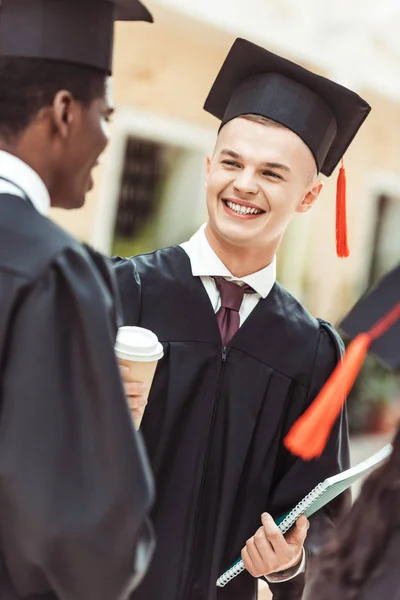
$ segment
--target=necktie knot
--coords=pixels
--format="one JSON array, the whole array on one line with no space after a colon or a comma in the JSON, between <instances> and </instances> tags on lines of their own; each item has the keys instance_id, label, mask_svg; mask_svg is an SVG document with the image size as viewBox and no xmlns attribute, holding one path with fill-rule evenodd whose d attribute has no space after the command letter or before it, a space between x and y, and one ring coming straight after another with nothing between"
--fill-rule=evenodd
<instances>
[{"instance_id":1,"label":"necktie knot","mask_svg":"<svg viewBox=\"0 0 400 600\"><path fill-rule=\"evenodd\" d=\"M221 302L221 307L239 312L243 299L245 291L243 287L240 286L233 282L227 280L221 277L215 277L214 279L218 290L220 294Z\"/></svg>"}]
</instances>

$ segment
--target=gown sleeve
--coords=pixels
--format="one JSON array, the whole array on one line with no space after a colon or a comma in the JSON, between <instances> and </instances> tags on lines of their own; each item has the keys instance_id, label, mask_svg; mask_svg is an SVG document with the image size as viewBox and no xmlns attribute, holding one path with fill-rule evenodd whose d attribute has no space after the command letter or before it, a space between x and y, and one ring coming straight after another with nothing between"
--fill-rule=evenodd
<instances>
[{"instance_id":1,"label":"gown sleeve","mask_svg":"<svg viewBox=\"0 0 400 600\"><path fill-rule=\"evenodd\" d=\"M121 312L123 324L129 326L134 326L138 322L140 313L141 303L141 283L139 274L135 265L134 257L130 258L125 258L115 257L111 259L111 264L117 283L119 296L121 300Z\"/></svg>"},{"instance_id":2,"label":"gown sleeve","mask_svg":"<svg viewBox=\"0 0 400 600\"><path fill-rule=\"evenodd\" d=\"M26 284L16 299L1 376L0 434L0 558L12 586L20 597L52 592L58 600L118 600L126 598L144 574L153 552L153 537L146 519L153 500L153 482L140 436L133 429L113 349L116 327L112 314L113 298L99 271L94 269L88 253L83 248L63 250L35 283Z\"/></svg>"},{"instance_id":3,"label":"gown sleeve","mask_svg":"<svg viewBox=\"0 0 400 600\"><path fill-rule=\"evenodd\" d=\"M318 460L306 461L291 455L285 448L281 448L281 455L278 461L281 473L286 473L276 485L272 506L285 506L285 510L291 508L321 481L350 467L348 427L346 409L344 408L335 425L323 454ZM351 492L347 491L327 505L310 518L310 527L305 545L306 553L306 575L311 563L315 563L315 558L340 518L350 509L351 499ZM329 324L321 321L320 326L320 336L307 401L307 406L313 401L338 362L344 350L343 344L339 336ZM288 581L273 584L269 582L274 600L301 600L305 582L305 575L301 574ZM295 414L289 421L286 433L299 415Z\"/></svg>"}]
</instances>

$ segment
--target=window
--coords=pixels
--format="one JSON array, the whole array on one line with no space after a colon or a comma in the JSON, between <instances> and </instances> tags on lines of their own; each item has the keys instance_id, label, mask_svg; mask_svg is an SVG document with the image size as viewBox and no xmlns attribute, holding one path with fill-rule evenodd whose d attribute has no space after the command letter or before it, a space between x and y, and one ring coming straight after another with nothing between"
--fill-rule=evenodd
<instances>
[{"instance_id":1,"label":"window","mask_svg":"<svg viewBox=\"0 0 400 600\"><path fill-rule=\"evenodd\" d=\"M112 250L114 254L123 255L130 255L153 250L157 247L157 221L165 199L165 192L171 172L179 158L181 151L176 147L150 140L129 136L126 141L126 148L119 189L113 245Z\"/></svg>"},{"instance_id":2,"label":"window","mask_svg":"<svg viewBox=\"0 0 400 600\"><path fill-rule=\"evenodd\" d=\"M371 260L369 274L369 285L373 284L398 263L400 259L400 237L399 233L400 225L400 189L398 198L387 194L379 194L376 201L376 222L373 240Z\"/></svg>"},{"instance_id":3,"label":"window","mask_svg":"<svg viewBox=\"0 0 400 600\"><path fill-rule=\"evenodd\" d=\"M179 121L129 109L119 109L114 122L112 139L104 167L95 214L92 244L103 252L128 256L183 242L188 239L206 218L206 207L204 187L206 160L207 153L212 150L215 140L215 134L207 129Z\"/></svg>"}]
</instances>

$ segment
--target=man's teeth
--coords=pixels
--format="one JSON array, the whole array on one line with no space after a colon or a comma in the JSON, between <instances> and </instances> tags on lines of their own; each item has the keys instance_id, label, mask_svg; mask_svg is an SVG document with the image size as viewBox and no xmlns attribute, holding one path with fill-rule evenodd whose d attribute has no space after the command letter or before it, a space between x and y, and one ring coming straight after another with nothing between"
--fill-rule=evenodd
<instances>
[{"instance_id":1,"label":"man's teeth","mask_svg":"<svg viewBox=\"0 0 400 600\"><path fill-rule=\"evenodd\" d=\"M253 208L247 207L240 205L234 203L230 201L226 201L227 206L232 210L237 213L240 214L261 214L262 212L263 211Z\"/></svg>"}]
</instances>

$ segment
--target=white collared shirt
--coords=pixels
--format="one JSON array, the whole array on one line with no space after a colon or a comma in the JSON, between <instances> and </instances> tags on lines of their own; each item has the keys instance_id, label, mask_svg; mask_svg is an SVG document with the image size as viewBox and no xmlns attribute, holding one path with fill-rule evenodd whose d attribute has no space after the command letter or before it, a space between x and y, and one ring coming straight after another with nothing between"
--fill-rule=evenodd
<instances>
[{"instance_id":1,"label":"white collared shirt","mask_svg":"<svg viewBox=\"0 0 400 600\"><path fill-rule=\"evenodd\" d=\"M20 159L9 153L4 151L0 151L0 194L10 194L18 196L22 198L28 197L38 212L45 216L48 215L50 207L50 195L44 183L40 177L33 169ZM2 177L9 181L4 181Z\"/></svg>"},{"instance_id":2,"label":"white collared shirt","mask_svg":"<svg viewBox=\"0 0 400 600\"><path fill-rule=\"evenodd\" d=\"M206 225L203 225L192 237L189 241L181 245L189 257L193 276L200 277L209 297L215 313L218 311L221 305L220 295L215 283L213 277L220 276L228 280L236 282L240 285L247 284L257 293L253 294L245 294L239 313L240 319L240 326L245 321L261 299L267 297L275 283L276 279L276 260L274 259L271 264L257 272L245 276L239 279L233 276L216 254L211 247L205 235L205 229Z\"/></svg>"}]
</instances>

